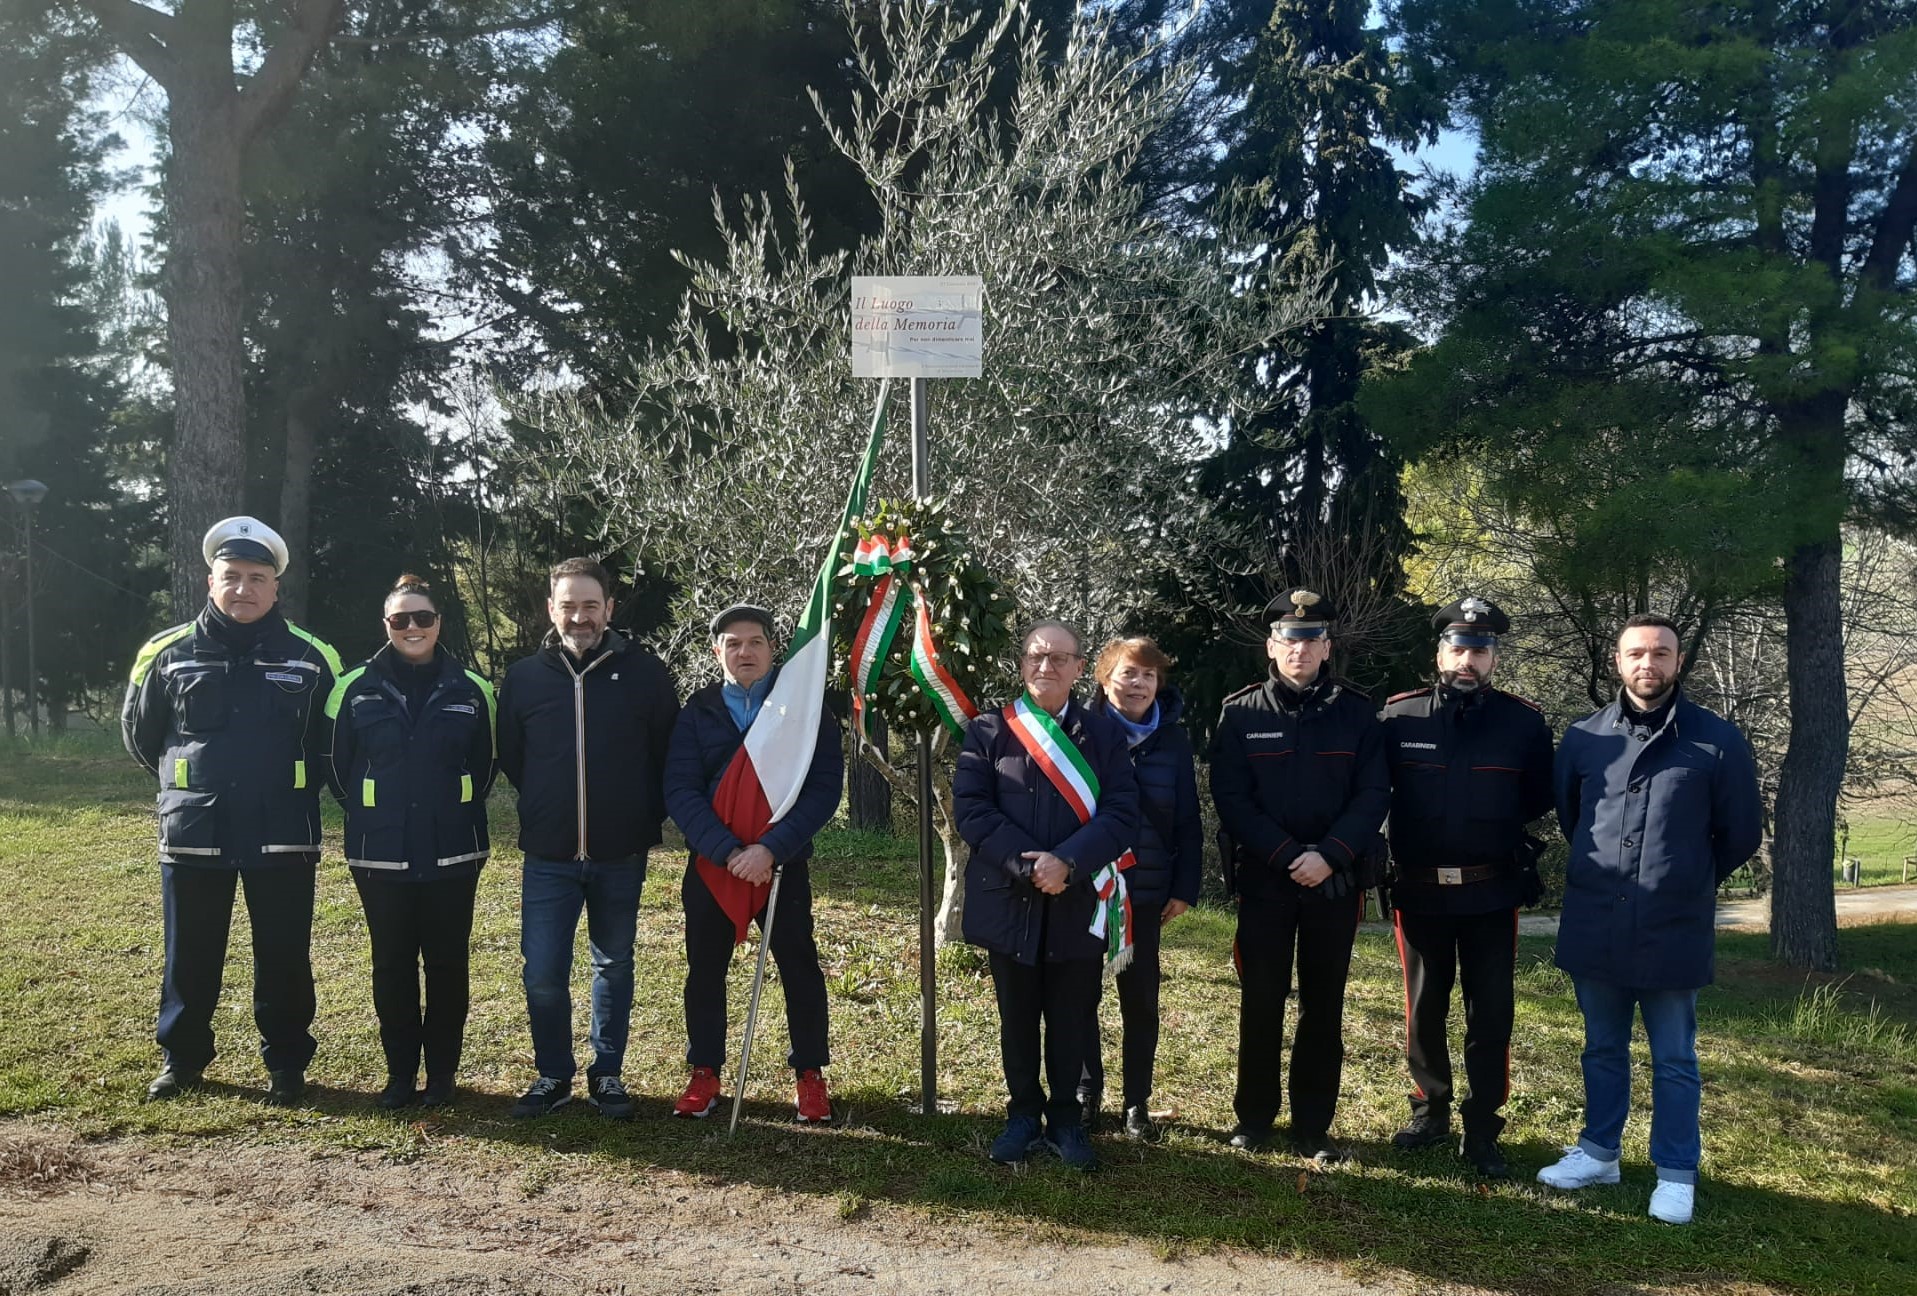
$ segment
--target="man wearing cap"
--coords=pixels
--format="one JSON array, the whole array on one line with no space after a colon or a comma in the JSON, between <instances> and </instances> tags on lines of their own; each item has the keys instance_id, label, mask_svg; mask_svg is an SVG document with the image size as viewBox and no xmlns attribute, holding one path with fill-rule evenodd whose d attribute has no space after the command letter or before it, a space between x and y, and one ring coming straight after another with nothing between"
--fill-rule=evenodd
<instances>
[{"instance_id":1,"label":"man wearing cap","mask_svg":"<svg viewBox=\"0 0 1917 1296\"><path fill-rule=\"evenodd\" d=\"M522 864L521 936L522 972L537 1076L512 1109L514 1118L539 1117L571 1101L575 1066L570 974L579 917L586 916L593 969L586 1097L607 1119L630 1119L634 1107L622 1079L633 995L633 953L648 850L661 841L663 766L678 703L664 663L609 624L614 610L609 572L595 560L571 557L549 571L549 631L537 652L510 665L503 679L498 710L499 768L516 788Z\"/></svg>"},{"instance_id":2,"label":"man wearing cap","mask_svg":"<svg viewBox=\"0 0 1917 1296\"><path fill-rule=\"evenodd\" d=\"M1558 820L1570 846L1555 962L1570 976L1586 1029L1581 1064L1585 1094L1585 1125L1562 1159L1538 1172L1539 1182L1564 1190L1619 1182L1621 1138L1630 1108L1633 1015L1642 1016L1652 1062L1652 1114L1648 1149L1657 1177L1648 1212L1663 1223L1686 1224L1692 1219L1700 1155L1700 1078L1695 1049L1697 992L1713 980L1716 890L1762 843L1762 810L1751 747L1735 724L1688 700L1678 682L1685 663L1676 626L1662 615L1643 613L1629 617L1616 642L1615 665L1623 685L1617 700L1568 728L1553 763Z\"/></svg>"},{"instance_id":3,"label":"man wearing cap","mask_svg":"<svg viewBox=\"0 0 1917 1296\"><path fill-rule=\"evenodd\" d=\"M158 781L159 852L164 916L164 966L156 1037L166 1063L145 1093L149 1100L165 1100L198 1086L215 1053L212 1022L220 993L236 884L243 887L253 939L253 1011L269 1082L266 1101L283 1106L299 1100L316 1043L309 1030L317 1008L309 951L320 834L318 792L324 782L326 746L323 706L341 666L333 648L285 619L276 606L279 580L289 560L283 539L258 519L234 516L208 530L202 547L209 569L209 601L196 620L164 630L146 642L133 665L122 718L125 747Z\"/></svg>"},{"instance_id":4,"label":"man wearing cap","mask_svg":"<svg viewBox=\"0 0 1917 1296\"><path fill-rule=\"evenodd\" d=\"M764 927L766 899L755 890L770 884L775 866L782 870L770 946L783 988L791 1046L787 1062L794 1070L796 1120L822 1124L832 1117L822 1070L829 1060L826 987L814 938L809 868L813 835L828 823L837 809L844 779L839 726L828 711L821 714L817 738L797 802L755 841L744 841L729 827L718 805L721 783L776 680L772 617L764 608L738 603L714 617L708 628L723 680L695 690L681 711L668 750L664 788L667 810L688 841L690 853L682 887L687 968L684 995L690 1079L673 1112L677 1117L704 1118L718 1105L726 1035L726 969L754 914Z\"/></svg>"},{"instance_id":5,"label":"man wearing cap","mask_svg":"<svg viewBox=\"0 0 1917 1296\"><path fill-rule=\"evenodd\" d=\"M1213 797L1222 824L1231 840L1239 914L1234 950L1241 981L1241 1019L1233 1146L1250 1149L1266 1143L1280 1107L1284 1007L1296 961L1298 1012L1288 1076L1292 1148L1299 1155L1325 1164L1343 1155L1329 1137L1343 1068L1342 1009L1350 958L1390 794L1380 724L1369 697L1330 672L1332 608L1321 594L1300 588L1275 598L1266 608L1268 678L1227 697L1210 752Z\"/></svg>"},{"instance_id":6,"label":"man wearing cap","mask_svg":"<svg viewBox=\"0 0 1917 1296\"><path fill-rule=\"evenodd\" d=\"M1447 1040L1447 1019L1453 981L1460 981L1465 1015L1464 1063L1471 1093L1457 1108L1464 1124L1460 1152L1483 1176L1502 1177L1509 1171L1497 1143L1505 1122L1498 1110L1509 1097L1509 1048L1513 1022L1517 909L1538 900L1539 882L1524 826L1551 810L1552 736L1535 705L1490 685L1498 662L1499 636L1510 632L1509 618L1493 603L1468 595L1435 614L1437 684L1390 698L1382 714L1392 793L1388 832L1393 860L1394 925L1405 985L1407 1061L1414 1084L1410 1123L1393 1137L1394 1146L1408 1151L1448 1140L1454 1082Z\"/></svg>"}]
</instances>

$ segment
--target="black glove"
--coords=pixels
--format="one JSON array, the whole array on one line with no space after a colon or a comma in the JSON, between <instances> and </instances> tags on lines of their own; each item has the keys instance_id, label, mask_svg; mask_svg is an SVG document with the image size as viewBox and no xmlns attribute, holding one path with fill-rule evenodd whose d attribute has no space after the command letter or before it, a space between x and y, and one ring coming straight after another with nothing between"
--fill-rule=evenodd
<instances>
[{"instance_id":1,"label":"black glove","mask_svg":"<svg viewBox=\"0 0 1917 1296\"><path fill-rule=\"evenodd\" d=\"M1543 882L1535 861L1528 861L1519 868L1519 891L1520 907L1528 908L1537 906L1541 902L1544 892Z\"/></svg>"},{"instance_id":2,"label":"black glove","mask_svg":"<svg viewBox=\"0 0 1917 1296\"><path fill-rule=\"evenodd\" d=\"M1327 878L1311 891L1324 901L1336 901L1353 893L1353 882L1350 871L1333 867Z\"/></svg>"}]
</instances>

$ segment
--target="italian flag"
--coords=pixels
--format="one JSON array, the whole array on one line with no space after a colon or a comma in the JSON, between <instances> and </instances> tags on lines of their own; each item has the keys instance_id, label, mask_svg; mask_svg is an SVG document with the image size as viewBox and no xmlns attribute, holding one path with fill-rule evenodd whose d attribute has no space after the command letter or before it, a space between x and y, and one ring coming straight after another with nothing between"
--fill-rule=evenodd
<instances>
[{"instance_id":1,"label":"italian flag","mask_svg":"<svg viewBox=\"0 0 1917 1296\"><path fill-rule=\"evenodd\" d=\"M742 843L756 844L771 825L782 819L796 802L810 768L825 707L824 696L831 660L831 584L838 565L838 542L851 520L862 515L883 438L891 384L889 379L882 384L867 445L802 616L770 692L721 779L712 803L719 817ZM770 885L754 886L730 875L723 863L697 857L695 867L718 903L734 923L736 941L743 944L753 918L766 906Z\"/></svg>"}]
</instances>

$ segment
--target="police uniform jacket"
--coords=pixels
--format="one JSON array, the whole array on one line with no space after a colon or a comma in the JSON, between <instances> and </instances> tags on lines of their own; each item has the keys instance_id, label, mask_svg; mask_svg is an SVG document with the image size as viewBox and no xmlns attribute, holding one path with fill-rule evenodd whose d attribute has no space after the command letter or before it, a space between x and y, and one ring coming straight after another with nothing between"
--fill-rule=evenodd
<instances>
[{"instance_id":1,"label":"police uniform jacket","mask_svg":"<svg viewBox=\"0 0 1917 1296\"><path fill-rule=\"evenodd\" d=\"M1092 879L1105 865L1116 862L1134 841L1138 824L1137 790L1124 736L1116 722L1073 699L1067 706L1059 725L1078 748L1100 783L1094 816L1084 824L1013 733L1002 709L983 712L969 723L953 777L954 824L971 849L966 868L962 931L966 941L1025 963L1103 958L1106 942L1090 933L1096 902ZM1048 850L1072 866L1067 890L1056 896L1045 896L1031 882L1034 861L1020 858L1027 851Z\"/></svg>"},{"instance_id":2,"label":"police uniform jacket","mask_svg":"<svg viewBox=\"0 0 1917 1296\"><path fill-rule=\"evenodd\" d=\"M574 661L551 631L539 651L510 665L499 694L499 768L518 790L519 845L526 853L549 859L615 860L642 853L659 843L664 812L662 778L667 748L679 709L672 682L662 661L610 627L600 646L583 666Z\"/></svg>"},{"instance_id":3,"label":"police uniform jacket","mask_svg":"<svg viewBox=\"0 0 1917 1296\"><path fill-rule=\"evenodd\" d=\"M1637 989L1673 990L1699 988L1713 980L1716 891L1722 880L1754 854L1761 842L1761 807L1751 749L1737 726L1685 698L1680 691L1662 725L1654 730L1631 725L1618 701L1570 726L1558 748L1554 769L1557 814L1570 849L1555 963L1568 973Z\"/></svg>"},{"instance_id":4,"label":"police uniform jacket","mask_svg":"<svg viewBox=\"0 0 1917 1296\"><path fill-rule=\"evenodd\" d=\"M1530 703L1493 687L1467 692L1429 687L1390 698L1382 714L1385 752L1391 778L1391 804L1388 832L1392 855L1400 873L1391 893L1396 906L1417 913L1476 914L1519 906L1519 864L1525 825L1552 810L1552 737L1543 716ZM1491 879L1446 886L1431 879L1431 870L1446 868L1496 868Z\"/></svg>"},{"instance_id":5,"label":"police uniform jacket","mask_svg":"<svg viewBox=\"0 0 1917 1296\"><path fill-rule=\"evenodd\" d=\"M318 791L325 778L327 734L323 711L341 664L333 648L272 610L250 626L235 628L209 604L196 620L158 633L138 651L121 718L126 749L158 779L159 858L165 863L252 868L316 862L321 844Z\"/></svg>"},{"instance_id":6,"label":"police uniform jacket","mask_svg":"<svg viewBox=\"0 0 1917 1296\"><path fill-rule=\"evenodd\" d=\"M722 684L713 683L694 691L679 714L669 745L664 776L665 806L694 852L721 866L743 843L722 821L712 805L718 786L745 737L725 704ZM785 816L769 827L760 841L781 866L810 859L813 836L830 821L837 810L843 786L844 762L839 724L829 712L822 712L815 747L797 800Z\"/></svg>"},{"instance_id":7,"label":"police uniform jacket","mask_svg":"<svg viewBox=\"0 0 1917 1296\"><path fill-rule=\"evenodd\" d=\"M1202 873L1203 831L1197 795L1192 742L1180 722L1185 704L1176 688L1162 685L1157 696L1159 720L1151 734L1129 750L1139 795L1139 821L1134 848L1135 863L1124 875L1134 904L1162 905L1174 897L1189 905L1197 902ZM1099 713L1111 710L1102 690L1089 705Z\"/></svg>"},{"instance_id":8,"label":"police uniform jacket","mask_svg":"<svg viewBox=\"0 0 1917 1296\"><path fill-rule=\"evenodd\" d=\"M332 727L330 784L343 809L346 863L370 875L411 882L476 875L490 851L485 801L495 773L495 699L490 685L443 648L435 649L436 675L414 714L395 672L399 658L390 645L340 678L325 707Z\"/></svg>"},{"instance_id":9,"label":"police uniform jacket","mask_svg":"<svg viewBox=\"0 0 1917 1296\"><path fill-rule=\"evenodd\" d=\"M1354 686L1325 672L1300 695L1274 675L1226 698L1210 751L1212 792L1220 821L1237 845L1237 891L1247 898L1282 899L1313 890L1292 880L1287 870L1303 851L1314 844L1330 867L1362 874L1360 864L1373 858L1390 802L1389 772L1384 757L1381 726L1373 702Z\"/></svg>"}]
</instances>

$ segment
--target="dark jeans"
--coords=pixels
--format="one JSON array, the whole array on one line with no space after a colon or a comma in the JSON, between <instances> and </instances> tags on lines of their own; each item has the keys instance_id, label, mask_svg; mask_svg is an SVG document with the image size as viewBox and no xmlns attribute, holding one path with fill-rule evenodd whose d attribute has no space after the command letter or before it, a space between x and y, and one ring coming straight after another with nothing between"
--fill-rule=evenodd
<instances>
[{"instance_id":1,"label":"dark jeans","mask_svg":"<svg viewBox=\"0 0 1917 1296\"><path fill-rule=\"evenodd\" d=\"M783 988L791 1047L787 1064L796 1070L824 1068L829 1062L827 992L815 941L809 869L803 862L784 866L769 949ZM684 996L689 1066L724 1068L727 1007L726 973L735 945L735 926L716 901L690 862L682 881L687 968Z\"/></svg>"},{"instance_id":2,"label":"dark jeans","mask_svg":"<svg viewBox=\"0 0 1917 1296\"><path fill-rule=\"evenodd\" d=\"M1405 986L1408 1067L1416 1088L1411 1103L1414 1113L1448 1110L1455 1094L1447 1034L1448 1010L1454 981L1461 982L1465 1016L1464 1065L1471 1093L1458 1107L1466 1130L1496 1138L1506 1124L1498 1109L1508 1100L1510 1084L1510 1043L1514 1019L1514 976L1517 910L1513 909L1470 915L1423 914L1394 910L1394 921Z\"/></svg>"},{"instance_id":3,"label":"dark jeans","mask_svg":"<svg viewBox=\"0 0 1917 1296\"><path fill-rule=\"evenodd\" d=\"M202 1072L216 1056L212 1020L220 997L236 884L244 890L253 946L253 1017L261 1039L260 1052L267 1070L306 1069L317 1048L310 1030L317 1009L310 953L316 870L314 863L233 868L161 863L165 956L156 1039L170 1067L180 1071Z\"/></svg>"},{"instance_id":4,"label":"dark jeans","mask_svg":"<svg viewBox=\"0 0 1917 1296\"><path fill-rule=\"evenodd\" d=\"M1586 1040L1581 1059L1586 1099L1586 1119L1578 1144L1589 1155L1601 1160L1618 1160L1622 1132L1629 1114L1631 1078L1630 1051L1634 1011L1642 1016L1652 1061L1652 1113L1648 1148L1659 1180L1695 1184L1701 1155L1700 1125L1701 1079L1695 1048L1697 990L1640 990L1586 978L1574 978L1575 995L1584 1018Z\"/></svg>"},{"instance_id":5,"label":"dark jeans","mask_svg":"<svg viewBox=\"0 0 1917 1296\"><path fill-rule=\"evenodd\" d=\"M404 1081L417 1076L423 1054L427 1078L451 1080L458 1069L469 1002L469 948L478 875L431 881L392 880L351 870L367 917L372 956L373 996L389 1078ZM421 1008L421 970L425 985L425 1007Z\"/></svg>"},{"instance_id":6,"label":"dark jeans","mask_svg":"<svg viewBox=\"0 0 1917 1296\"><path fill-rule=\"evenodd\" d=\"M1156 1051L1160 1034L1161 941L1164 903L1133 905L1134 951L1131 963L1115 977L1122 1029L1123 1108L1147 1107L1152 1092ZM1086 1063L1078 1088L1087 1095L1097 1096L1103 1093L1105 1081L1099 1020L1095 1004L1088 1026Z\"/></svg>"},{"instance_id":7,"label":"dark jeans","mask_svg":"<svg viewBox=\"0 0 1917 1296\"><path fill-rule=\"evenodd\" d=\"M1285 1006L1291 991L1294 956L1297 970L1298 1012L1292 1043L1288 1082L1294 1134L1323 1135L1330 1130L1339 1090L1343 1058L1342 1013L1345 989L1363 893L1331 902L1303 895L1271 899L1245 897L1241 902L1234 950L1241 981L1241 1019L1235 1111L1242 1125L1258 1131L1272 1126L1280 1109Z\"/></svg>"},{"instance_id":8,"label":"dark jeans","mask_svg":"<svg viewBox=\"0 0 1917 1296\"><path fill-rule=\"evenodd\" d=\"M645 857L636 855L609 861L550 860L528 854L522 868L522 931L523 979L538 1075L568 1081L577 1073L573 1050L570 984L574 940L581 911L586 913L593 971L589 1041L594 1054L587 1076L618 1075L623 1067L633 993L633 952L639 903L646 872Z\"/></svg>"},{"instance_id":9,"label":"dark jeans","mask_svg":"<svg viewBox=\"0 0 1917 1296\"><path fill-rule=\"evenodd\" d=\"M1076 1093L1088 1046L1088 1025L1096 1010L1103 977L1103 959L1068 960L1025 965L1008 956L993 951L988 958L1000 1015L1002 1061L1009 1095L1008 1116L1044 1117L1053 1130L1082 1124ZM1039 1080L1042 1059L1045 1083Z\"/></svg>"}]
</instances>

